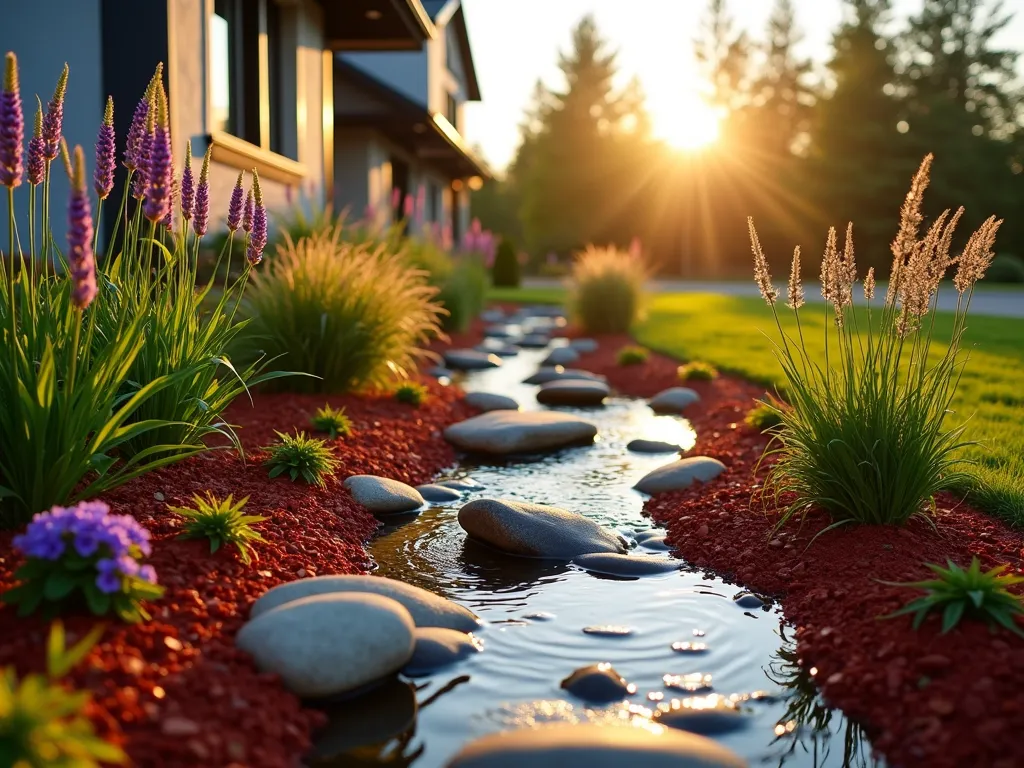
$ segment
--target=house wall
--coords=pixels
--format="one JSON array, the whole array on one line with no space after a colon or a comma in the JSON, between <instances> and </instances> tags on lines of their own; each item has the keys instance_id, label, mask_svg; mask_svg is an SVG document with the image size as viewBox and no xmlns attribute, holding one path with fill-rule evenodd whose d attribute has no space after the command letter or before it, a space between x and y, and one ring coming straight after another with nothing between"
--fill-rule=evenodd
<instances>
[{"instance_id":1,"label":"house wall","mask_svg":"<svg viewBox=\"0 0 1024 768\"><path fill-rule=\"evenodd\" d=\"M428 85L431 81L428 62L428 54L434 41L428 41L423 50L387 52L380 51L350 52L339 54L343 60L358 67L418 103L428 106Z\"/></svg>"}]
</instances>

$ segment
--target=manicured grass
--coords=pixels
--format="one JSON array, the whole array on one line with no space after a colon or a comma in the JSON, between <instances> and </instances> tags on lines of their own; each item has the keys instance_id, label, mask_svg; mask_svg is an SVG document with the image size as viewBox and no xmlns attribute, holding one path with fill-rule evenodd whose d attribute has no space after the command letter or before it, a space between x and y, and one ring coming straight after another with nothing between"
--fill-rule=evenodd
<instances>
[{"instance_id":1,"label":"manicured grass","mask_svg":"<svg viewBox=\"0 0 1024 768\"><path fill-rule=\"evenodd\" d=\"M507 288L491 287L487 294L487 301L495 303L542 304L563 304L566 298L566 291L562 288Z\"/></svg>"}]
</instances>

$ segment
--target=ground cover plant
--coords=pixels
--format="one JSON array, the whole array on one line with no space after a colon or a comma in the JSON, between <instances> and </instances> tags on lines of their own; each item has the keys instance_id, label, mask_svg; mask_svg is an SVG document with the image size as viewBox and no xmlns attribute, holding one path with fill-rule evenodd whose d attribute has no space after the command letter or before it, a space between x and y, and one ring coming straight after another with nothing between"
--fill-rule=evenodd
<instances>
[{"instance_id":1,"label":"ground cover plant","mask_svg":"<svg viewBox=\"0 0 1024 768\"><path fill-rule=\"evenodd\" d=\"M311 425L315 431L325 433L332 439L349 436L352 431L352 423L350 418L346 415L344 407L338 408L332 408L328 403L319 408L310 420Z\"/></svg>"},{"instance_id":2,"label":"ground cover plant","mask_svg":"<svg viewBox=\"0 0 1024 768\"><path fill-rule=\"evenodd\" d=\"M425 386L416 382L406 382L399 385L395 390L394 396L397 401L403 403L418 407L425 401L428 396L428 392Z\"/></svg>"},{"instance_id":3,"label":"ground cover plant","mask_svg":"<svg viewBox=\"0 0 1024 768\"><path fill-rule=\"evenodd\" d=\"M246 515L242 512L250 497L244 497L236 503L230 493L225 499L218 499L208 490L204 496L193 494L194 507L179 507L168 505L169 510L187 519L181 539L208 539L210 543L210 553L215 553L223 545L235 545L243 563L248 564L257 557L253 546L255 542L266 541L253 526L268 519L264 516Z\"/></svg>"},{"instance_id":4,"label":"ground cover plant","mask_svg":"<svg viewBox=\"0 0 1024 768\"><path fill-rule=\"evenodd\" d=\"M645 304L645 283L649 276L647 265L639 253L621 251L613 247L600 248L590 246L576 258L570 278L568 308L573 319L588 333L614 333L625 332L642 316Z\"/></svg>"},{"instance_id":5,"label":"ground cover plant","mask_svg":"<svg viewBox=\"0 0 1024 768\"><path fill-rule=\"evenodd\" d=\"M678 373L679 379L683 381L711 381L718 377L718 371L711 364L700 361L694 361L689 363L679 366Z\"/></svg>"},{"instance_id":6,"label":"ground cover plant","mask_svg":"<svg viewBox=\"0 0 1024 768\"><path fill-rule=\"evenodd\" d=\"M649 353L647 349L643 347L634 345L630 345L621 348L617 354L617 364L620 366L630 366L641 365L647 361L649 357Z\"/></svg>"},{"instance_id":7,"label":"ground cover plant","mask_svg":"<svg viewBox=\"0 0 1024 768\"><path fill-rule=\"evenodd\" d=\"M294 482L300 479L307 483L321 488L326 487L326 478L338 468L339 462L323 439L309 438L304 432L297 430L293 436L277 432L278 442L265 447L268 456L264 462L271 478L286 475Z\"/></svg>"}]
</instances>

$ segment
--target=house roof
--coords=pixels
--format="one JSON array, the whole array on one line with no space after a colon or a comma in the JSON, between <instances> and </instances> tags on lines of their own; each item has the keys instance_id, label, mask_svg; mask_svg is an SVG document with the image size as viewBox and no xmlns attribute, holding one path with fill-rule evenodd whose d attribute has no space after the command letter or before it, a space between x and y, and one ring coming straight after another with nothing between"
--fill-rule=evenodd
<instances>
[{"instance_id":1,"label":"house roof","mask_svg":"<svg viewBox=\"0 0 1024 768\"><path fill-rule=\"evenodd\" d=\"M357 67L335 56L335 79L351 86L371 97L352 110L352 102L336 101L335 126L342 126L371 128L378 131L425 163L445 172L453 179L474 176L493 178L493 173L483 160L476 155L456 129L442 114L433 112Z\"/></svg>"},{"instance_id":2,"label":"house roof","mask_svg":"<svg viewBox=\"0 0 1024 768\"><path fill-rule=\"evenodd\" d=\"M334 50L419 50L425 41L436 36L436 27L420 0L320 0L324 10L324 25L326 46Z\"/></svg>"},{"instance_id":3,"label":"house roof","mask_svg":"<svg viewBox=\"0 0 1024 768\"><path fill-rule=\"evenodd\" d=\"M453 29L457 37L462 58L462 63L466 78L467 99L474 101L481 101L481 94L478 81L463 7L459 0L448 0L446 7L456 6L450 11L452 15L447 22Z\"/></svg>"}]
</instances>

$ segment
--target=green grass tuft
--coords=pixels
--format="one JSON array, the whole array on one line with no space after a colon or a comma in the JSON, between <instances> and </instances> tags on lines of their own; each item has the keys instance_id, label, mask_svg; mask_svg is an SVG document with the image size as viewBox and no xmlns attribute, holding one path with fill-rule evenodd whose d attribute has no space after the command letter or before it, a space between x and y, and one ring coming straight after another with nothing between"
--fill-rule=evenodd
<instances>
[{"instance_id":1,"label":"green grass tuft","mask_svg":"<svg viewBox=\"0 0 1024 768\"><path fill-rule=\"evenodd\" d=\"M620 366L625 366L642 365L648 361L650 353L646 348L639 346L627 346L620 349L617 354L617 364Z\"/></svg>"},{"instance_id":2,"label":"green grass tuft","mask_svg":"<svg viewBox=\"0 0 1024 768\"><path fill-rule=\"evenodd\" d=\"M677 371L679 379L683 381L710 381L718 377L718 372L716 368L708 363L700 361L694 361L680 366Z\"/></svg>"},{"instance_id":3,"label":"green grass tuft","mask_svg":"<svg viewBox=\"0 0 1024 768\"><path fill-rule=\"evenodd\" d=\"M324 440L308 437L304 432L298 431L292 436L277 432L279 442L263 448L269 455L264 463L268 468L271 479L285 473L293 482L301 479L308 483L322 488L326 487L326 477L340 467L340 462L336 459Z\"/></svg>"},{"instance_id":4,"label":"green grass tuft","mask_svg":"<svg viewBox=\"0 0 1024 768\"><path fill-rule=\"evenodd\" d=\"M781 404L764 402L760 402L748 411L744 419L744 423L748 426L761 432L777 427L782 424L783 420L781 409Z\"/></svg>"},{"instance_id":5,"label":"green grass tuft","mask_svg":"<svg viewBox=\"0 0 1024 768\"><path fill-rule=\"evenodd\" d=\"M223 544L234 545L238 550L243 563L250 564L251 560L257 558L252 543L265 541L262 537L252 526L267 519L263 516L245 515L241 512L249 498L248 496L235 503L231 494L225 499L219 500L208 490L205 498L195 493L193 497L195 507L176 507L168 505L169 510L187 519L181 538L188 539L198 539L207 538L210 542L210 553L215 553Z\"/></svg>"},{"instance_id":6,"label":"green grass tuft","mask_svg":"<svg viewBox=\"0 0 1024 768\"><path fill-rule=\"evenodd\" d=\"M352 431L352 421L346 414L344 408L333 408L326 403L323 407L319 408L315 414L310 420L311 425L315 431L328 434L331 440L340 437L348 437Z\"/></svg>"},{"instance_id":7,"label":"green grass tuft","mask_svg":"<svg viewBox=\"0 0 1024 768\"><path fill-rule=\"evenodd\" d=\"M572 271L569 307L573 319L588 333L624 333L642 316L645 300L645 283L648 277L647 266L641 257L613 248L596 248L591 246L578 256Z\"/></svg>"},{"instance_id":8,"label":"green grass tuft","mask_svg":"<svg viewBox=\"0 0 1024 768\"><path fill-rule=\"evenodd\" d=\"M422 384L415 382L404 382L395 389L394 396L396 401L418 407L425 402L428 397L428 392L427 387Z\"/></svg>"}]
</instances>

